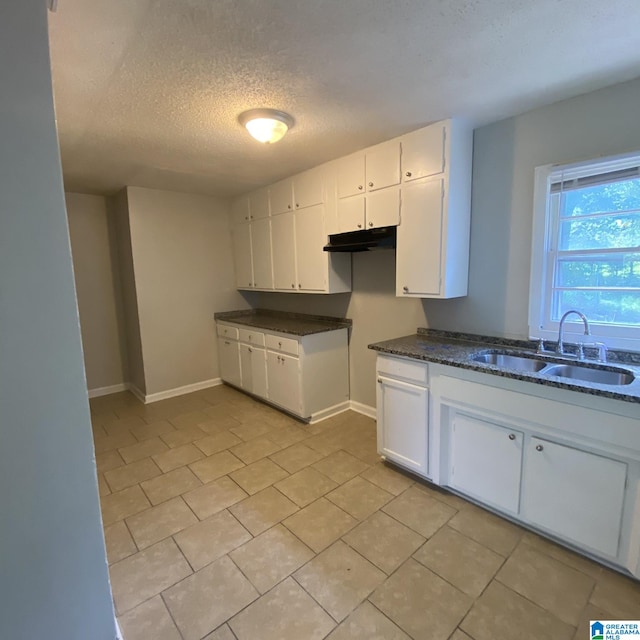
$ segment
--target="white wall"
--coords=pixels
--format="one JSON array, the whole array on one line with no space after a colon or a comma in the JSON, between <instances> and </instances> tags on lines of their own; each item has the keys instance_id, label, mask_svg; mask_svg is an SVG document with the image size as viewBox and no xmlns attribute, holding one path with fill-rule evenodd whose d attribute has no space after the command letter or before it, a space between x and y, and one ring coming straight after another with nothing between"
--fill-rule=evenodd
<instances>
[{"instance_id":1,"label":"white wall","mask_svg":"<svg viewBox=\"0 0 640 640\"><path fill-rule=\"evenodd\" d=\"M0 76L2 115L0 125L0 363L0 638L15 640L58 638L68 640L114 640L115 630L100 515L96 473L70 250L52 96L48 49L46 3L41 0L24 0L5 6L0 23Z\"/></svg>"},{"instance_id":2,"label":"white wall","mask_svg":"<svg viewBox=\"0 0 640 640\"><path fill-rule=\"evenodd\" d=\"M214 318L214 312L248 307L247 303L235 287L229 223L229 201L210 197L132 187L127 187L127 193L133 264L146 388L146 394L150 395L188 385L205 382L219 377Z\"/></svg>"},{"instance_id":3,"label":"white wall","mask_svg":"<svg viewBox=\"0 0 640 640\"><path fill-rule=\"evenodd\" d=\"M116 277L117 264L114 264L113 247L106 199L101 196L73 193L65 194L80 320L86 376L89 390L99 389L124 384L124 337L119 325Z\"/></svg>"},{"instance_id":4,"label":"white wall","mask_svg":"<svg viewBox=\"0 0 640 640\"><path fill-rule=\"evenodd\" d=\"M474 138L474 170L473 177L470 288L468 297L449 301L424 301L424 308L430 327L520 338L528 337L528 302L534 175L534 167L551 163L564 163L640 149L640 128L638 121L640 98L640 78L539 109L476 130Z\"/></svg>"}]
</instances>

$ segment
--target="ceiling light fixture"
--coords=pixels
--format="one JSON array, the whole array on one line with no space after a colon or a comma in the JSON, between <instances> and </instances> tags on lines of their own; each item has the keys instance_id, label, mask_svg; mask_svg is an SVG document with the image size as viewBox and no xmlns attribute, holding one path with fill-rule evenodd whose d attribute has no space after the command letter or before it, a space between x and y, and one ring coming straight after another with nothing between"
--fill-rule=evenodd
<instances>
[{"instance_id":1,"label":"ceiling light fixture","mask_svg":"<svg viewBox=\"0 0 640 640\"><path fill-rule=\"evenodd\" d=\"M280 140L294 124L293 118L287 113L273 109L266 108L262 109L254 109L244 112L239 115L238 120L248 131L252 137L263 143L273 143Z\"/></svg>"}]
</instances>

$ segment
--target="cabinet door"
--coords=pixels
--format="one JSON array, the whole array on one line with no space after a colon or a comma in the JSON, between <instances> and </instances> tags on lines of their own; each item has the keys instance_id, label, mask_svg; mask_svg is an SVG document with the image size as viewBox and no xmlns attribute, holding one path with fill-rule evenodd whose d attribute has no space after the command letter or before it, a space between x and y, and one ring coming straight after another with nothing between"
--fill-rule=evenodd
<instances>
[{"instance_id":1,"label":"cabinet door","mask_svg":"<svg viewBox=\"0 0 640 640\"><path fill-rule=\"evenodd\" d=\"M265 349L261 349L253 347L249 347L249 351L251 356L251 362L253 393L262 398L267 398L268 394L267 379L267 368L266 353Z\"/></svg>"},{"instance_id":2,"label":"cabinet door","mask_svg":"<svg viewBox=\"0 0 640 640\"><path fill-rule=\"evenodd\" d=\"M289 213L276 216L271 219L272 237L273 265L274 285L275 289L288 290L297 289L295 240L294 213Z\"/></svg>"},{"instance_id":3,"label":"cabinet door","mask_svg":"<svg viewBox=\"0 0 640 640\"><path fill-rule=\"evenodd\" d=\"M262 218L251 222L251 242L253 266L253 281L255 288L264 289L272 289L274 285L273 278L272 252L271 241L271 220L268 218Z\"/></svg>"},{"instance_id":4,"label":"cabinet door","mask_svg":"<svg viewBox=\"0 0 640 640\"><path fill-rule=\"evenodd\" d=\"M253 220L269 217L269 193L267 188L263 188L249 194L249 210L250 218Z\"/></svg>"},{"instance_id":5,"label":"cabinet door","mask_svg":"<svg viewBox=\"0 0 640 640\"><path fill-rule=\"evenodd\" d=\"M253 393L253 388L252 365L251 359L252 353L251 348L248 344L239 343L240 362L241 380L241 387L249 393Z\"/></svg>"},{"instance_id":6,"label":"cabinet door","mask_svg":"<svg viewBox=\"0 0 640 640\"><path fill-rule=\"evenodd\" d=\"M218 338L218 354L219 360L220 376L224 381L239 387L242 385L239 344L237 341L229 340L222 338Z\"/></svg>"},{"instance_id":7,"label":"cabinet door","mask_svg":"<svg viewBox=\"0 0 640 640\"><path fill-rule=\"evenodd\" d=\"M293 181L295 208L298 209L320 204L324 203L324 196L323 171L319 169L312 169L294 177Z\"/></svg>"},{"instance_id":8,"label":"cabinet door","mask_svg":"<svg viewBox=\"0 0 640 640\"><path fill-rule=\"evenodd\" d=\"M244 224L250 220L249 198L245 195L244 195L235 199L232 204L232 224L237 225Z\"/></svg>"},{"instance_id":9,"label":"cabinet door","mask_svg":"<svg viewBox=\"0 0 640 640\"><path fill-rule=\"evenodd\" d=\"M323 250L327 238L324 233L323 206L319 205L296 211L295 216L295 227L298 285L298 289L323 291L326 287L326 280L328 269L328 253Z\"/></svg>"},{"instance_id":10,"label":"cabinet door","mask_svg":"<svg viewBox=\"0 0 640 640\"><path fill-rule=\"evenodd\" d=\"M523 436L521 432L499 426L474 417L462 414L455 414L452 421L450 435L449 485L454 488L492 506L517 514L519 510Z\"/></svg>"},{"instance_id":11,"label":"cabinet door","mask_svg":"<svg viewBox=\"0 0 640 640\"><path fill-rule=\"evenodd\" d=\"M378 452L401 465L422 475L426 475L427 471L428 397L428 390L414 385L379 375L377 389L377 434Z\"/></svg>"},{"instance_id":12,"label":"cabinet door","mask_svg":"<svg viewBox=\"0 0 640 640\"><path fill-rule=\"evenodd\" d=\"M244 224L234 227L232 232L233 242L233 249L236 279L236 286L239 288L253 288L253 268L252 255L251 228L249 224Z\"/></svg>"},{"instance_id":13,"label":"cabinet door","mask_svg":"<svg viewBox=\"0 0 640 640\"><path fill-rule=\"evenodd\" d=\"M280 354L267 350L267 367L269 400L298 415L302 413L301 400L301 391L299 361L297 357Z\"/></svg>"},{"instance_id":14,"label":"cabinet door","mask_svg":"<svg viewBox=\"0 0 640 640\"><path fill-rule=\"evenodd\" d=\"M367 194L366 199L366 228L374 228L399 225L400 219L400 190L398 186L385 189Z\"/></svg>"},{"instance_id":15,"label":"cabinet door","mask_svg":"<svg viewBox=\"0 0 640 640\"><path fill-rule=\"evenodd\" d=\"M443 173L445 168L445 138L446 124L438 123L431 126L407 135L402 141L402 170L403 182L431 176Z\"/></svg>"},{"instance_id":16,"label":"cabinet door","mask_svg":"<svg viewBox=\"0 0 640 640\"><path fill-rule=\"evenodd\" d=\"M365 157L364 153L359 153L340 159L337 163L337 190L338 198L344 198L359 194L364 193L365 189Z\"/></svg>"},{"instance_id":17,"label":"cabinet door","mask_svg":"<svg viewBox=\"0 0 640 640\"><path fill-rule=\"evenodd\" d=\"M287 212L293 210L293 200L292 179L287 179L274 184L269 187L269 196L271 216Z\"/></svg>"},{"instance_id":18,"label":"cabinet door","mask_svg":"<svg viewBox=\"0 0 640 640\"><path fill-rule=\"evenodd\" d=\"M339 199L337 203L337 213L339 229L340 233L362 230L365 224L365 196L355 196L349 198Z\"/></svg>"},{"instance_id":19,"label":"cabinet door","mask_svg":"<svg viewBox=\"0 0 640 640\"><path fill-rule=\"evenodd\" d=\"M389 187L400 183L400 142L396 139L376 146L366 152L366 186L368 191Z\"/></svg>"},{"instance_id":20,"label":"cabinet door","mask_svg":"<svg viewBox=\"0 0 640 640\"><path fill-rule=\"evenodd\" d=\"M441 247L444 183L442 178L408 185L402 189L401 217L397 232L396 267L396 296L411 295L437 297L441 290Z\"/></svg>"},{"instance_id":21,"label":"cabinet door","mask_svg":"<svg viewBox=\"0 0 640 640\"><path fill-rule=\"evenodd\" d=\"M525 467L523 483L523 515L532 523L575 543L611 557L617 556L619 543L627 469L627 465L621 462L532 437L526 446Z\"/></svg>"}]
</instances>

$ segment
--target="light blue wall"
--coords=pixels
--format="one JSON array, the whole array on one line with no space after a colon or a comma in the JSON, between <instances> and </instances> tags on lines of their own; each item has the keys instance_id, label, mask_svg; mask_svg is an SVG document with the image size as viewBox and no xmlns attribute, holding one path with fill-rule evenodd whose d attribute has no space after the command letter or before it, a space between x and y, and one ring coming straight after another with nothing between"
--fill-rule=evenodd
<instances>
[{"instance_id":1,"label":"light blue wall","mask_svg":"<svg viewBox=\"0 0 640 640\"><path fill-rule=\"evenodd\" d=\"M48 50L46 3L42 0L23 0L6 4L0 22L0 105L0 253L0 638L8 640L114 640L115 630L106 563L77 309L52 98Z\"/></svg>"},{"instance_id":2,"label":"light blue wall","mask_svg":"<svg viewBox=\"0 0 640 640\"><path fill-rule=\"evenodd\" d=\"M632 81L541 108L477 129L474 138L474 156L469 297L454 300L422 302L430 327L512 337L528 337L528 302L534 174L535 166L595 158L640 149L640 79Z\"/></svg>"}]
</instances>

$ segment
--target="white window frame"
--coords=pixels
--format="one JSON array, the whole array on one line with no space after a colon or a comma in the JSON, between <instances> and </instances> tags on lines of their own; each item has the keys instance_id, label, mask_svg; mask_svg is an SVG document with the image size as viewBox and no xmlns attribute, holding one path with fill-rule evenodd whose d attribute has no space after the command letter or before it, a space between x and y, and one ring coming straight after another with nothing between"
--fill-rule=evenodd
<instances>
[{"instance_id":1,"label":"white window frame","mask_svg":"<svg viewBox=\"0 0 640 640\"><path fill-rule=\"evenodd\" d=\"M530 339L558 340L559 322L551 319L551 302L554 271L556 262L555 249L552 245L554 234L553 225L557 224L558 214L552 210L552 202L550 196L551 176L561 170L563 181L582 177L621 170L640 165L640 151L601 159L564 165L546 165L535 168L532 246L529 303L529 335ZM575 315L570 315L565 322L564 333L564 341L570 343L601 341L609 347L632 351L640 351L640 328L629 325L615 325L593 322L588 317L591 333L590 337L585 336L582 321Z\"/></svg>"}]
</instances>

